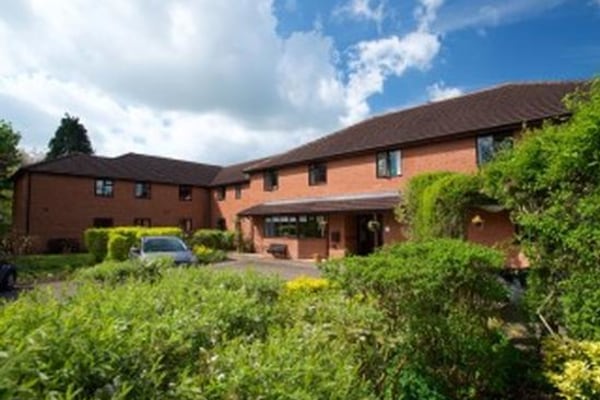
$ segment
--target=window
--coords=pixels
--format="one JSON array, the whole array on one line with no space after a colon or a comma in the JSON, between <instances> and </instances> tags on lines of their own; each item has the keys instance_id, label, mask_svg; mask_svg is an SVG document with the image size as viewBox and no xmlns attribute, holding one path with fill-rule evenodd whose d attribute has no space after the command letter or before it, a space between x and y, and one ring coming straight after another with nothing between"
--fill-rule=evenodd
<instances>
[{"instance_id":1,"label":"window","mask_svg":"<svg viewBox=\"0 0 600 400\"><path fill-rule=\"evenodd\" d=\"M135 185L134 192L135 198L140 199L150 199L151 188L150 183L146 182L136 182Z\"/></svg>"},{"instance_id":2,"label":"window","mask_svg":"<svg viewBox=\"0 0 600 400\"><path fill-rule=\"evenodd\" d=\"M191 232L193 229L192 219L190 218L183 218L179 220L179 227L185 232Z\"/></svg>"},{"instance_id":3,"label":"window","mask_svg":"<svg viewBox=\"0 0 600 400\"><path fill-rule=\"evenodd\" d=\"M482 165L492 160L495 154L502 149L509 147L512 147L512 135L506 133L502 134L477 136L477 164Z\"/></svg>"},{"instance_id":4,"label":"window","mask_svg":"<svg viewBox=\"0 0 600 400\"><path fill-rule=\"evenodd\" d=\"M192 199L192 186L188 185L180 185L179 188L179 200L182 201L191 201Z\"/></svg>"},{"instance_id":5,"label":"window","mask_svg":"<svg viewBox=\"0 0 600 400\"><path fill-rule=\"evenodd\" d=\"M93 227L98 228L102 228L113 227L113 219L111 218L94 218L93 221Z\"/></svg>"},{"instance_id":6,"label":"window","mask_svg":"<svg viewBox=\"0 0 600 400\"><path fill-rule=\"evenodd\" d=\"M264 190L267 191L273 191L278 189L278 175L277 171L273 170L269 170L271 171L265 171L263 176L264 182Z\"/></svg>"},{"instance_id":7,"label":"window","mask_svg":"<svg viewBox=\"0 0 600 400\"><path fill-rule=\"evenodd\" d=\"M401 150L395 150L393 151L389 151L381 152L377 153L376 159L377 177L380 178L384 177L388 178L402 175L401 161L402 163Z\"/></svg>"},{"instance_id":8,"label":"window","mask_svg":"<svg viewBox=\"0 0 600 400\"><path fill-rule=\"evenodd\" d=\"M325 163L318 163L309 165L309 185L314 186L314 185L325 184L327 181L327 167Z\"/></svg>"},{"instance_id":9,"label":"window","mask_svg":"<svg viewBox=\"0 0 600 400\"><path fill-rule=\"evenodd\" d=\"M135 226L147 227L151 227L151 219L149 218L135 218L133 224Z\"/></svg>"},{"instance_id":10,"label":"window","mask_svg":"<svg viewBox=\"0 0 600 400\"><path fill-rule=\"evenodd\" d=\"M242 186L240 185L236 185L235 188L235 199L241 199L242 195Z\"/></svg>"},{"instance_id":11,"label":"window","mask_svg":"<svg viewBox=\"0 0 600 400\"><path fill-rule=\"evenodd\" d=\"M263 232L265 237L285 237L308 238L323 238L326 225L326 220L324 216L314 215L308 215L290 216L283 215L281 216L265 216Z\"/></svg>"},{"instance_id":12,"label":"window","mask_svg":"<svg viewBox=\"0 0 600 400\"><path fill-rule=\"evenodd\" d=\"M225 218L219 218L217 221L217 229L224 231L227 230L227 226Z\"/></svg>"},{"instance_id":13,"label":"window","mask_svg":"<svg viewBox=\"0 0 600 400\"><path fill-rule=\"evenodd\" d=\"M216 193L217 200L220 201L225 200L226 196L226 187L224 186L217 188Z\"/></svg>"},{"instance_id":14,"label":"window","mask_svg":"<svg viewBox=\"0 0 600 400\"><path fill-rule=\"evenodd\" d=\"M96 179L95 182L95 195L99 197L113 197L114 185L113 180L109 179Z\"/></svg>"}]
</instances>

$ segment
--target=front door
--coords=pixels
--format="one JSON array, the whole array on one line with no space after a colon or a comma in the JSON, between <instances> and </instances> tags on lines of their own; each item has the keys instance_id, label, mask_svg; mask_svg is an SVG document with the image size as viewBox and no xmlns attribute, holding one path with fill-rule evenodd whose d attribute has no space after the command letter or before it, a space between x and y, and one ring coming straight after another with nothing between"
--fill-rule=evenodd
<instances>
[{"instance_id":1,"label":"front door","mask_svg":"<svg viewBox=\"0 0 600 400\"><path fill-rule=\"evenodd\" d=\"M378 214L361 214L356 216L357 222L357 255L366 255L372 253L376 247L382 246L382 217ZM375 220L379 222L376 224L371 224L371 228L377 228L378 225L378 229L374 230L369 229L369 222Z\"/></svg>"}]
</instances>

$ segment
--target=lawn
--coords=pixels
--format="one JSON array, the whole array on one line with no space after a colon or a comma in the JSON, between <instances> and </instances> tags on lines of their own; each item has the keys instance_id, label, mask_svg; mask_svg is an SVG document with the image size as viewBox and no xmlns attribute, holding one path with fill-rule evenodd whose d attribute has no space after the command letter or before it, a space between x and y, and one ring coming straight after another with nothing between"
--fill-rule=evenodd
<instances>
[{"instance_id":1,"label":"lawn","mask_svg":"<svg viewBox=\"0 0 600 400\"><path fill-rule=\"evenodd\" d=\"M94 259L92 255L87 253L74 253L70 254L44 255L26 255L14 257L8 260L18 267L18 284L30 284L38 282L46 282L67 279L75 270L94 265Z\"/></svg>"}]
</instances>

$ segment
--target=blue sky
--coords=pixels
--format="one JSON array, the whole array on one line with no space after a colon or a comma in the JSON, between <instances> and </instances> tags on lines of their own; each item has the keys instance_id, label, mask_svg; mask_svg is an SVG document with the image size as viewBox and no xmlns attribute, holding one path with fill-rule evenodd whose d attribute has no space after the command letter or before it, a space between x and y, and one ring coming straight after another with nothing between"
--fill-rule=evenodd
<instances>
[{"instance_id":1,"label":"blue sky","mask_svg":"<svg viewBox=\"0 0 600 400\"><path fill-rule=\"evenodd\" d=\"M42 153L65 111L79 117L87 128L97 154L112 156L131 151L219 164L226 164L275 154L379 113L447 98L505 82L588 78L600 73L600 0L157 0L52 0L14 0L0 8L0 120L9 120L22 135L23 148Z\"/></svg>"}]
</instances>

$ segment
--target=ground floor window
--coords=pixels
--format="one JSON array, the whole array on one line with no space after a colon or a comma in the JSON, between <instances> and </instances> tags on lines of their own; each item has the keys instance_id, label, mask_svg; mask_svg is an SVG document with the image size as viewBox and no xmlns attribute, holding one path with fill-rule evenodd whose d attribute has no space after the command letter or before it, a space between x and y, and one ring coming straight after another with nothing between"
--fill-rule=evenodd
<instances>
[{"instance_id":1,"label":"ground floor window","mask_svg":"<svg viewBox=\"0 0 600 400\"><path fill-rule=\"evenodd\" d=\"M100 228L113 227L114 223L112 218L94 218L93 221L93 227L98 228Z\"/></svg>"},{"instance_id":2,"label":"ground floor window","mask_svg":"<svg viewBox=\"0 0 600 400\"><path fill-rule=\"evenodd\" d=\"M151 219L149 218L134 218L134 220L133 225L136 226L147 227L151 227Z\"/></svg>"},{"instance_id":3,"label":"ground floor window","mask_svg":"<svg viewBox=\"0 0 600 400\"><path fill-rule=\"evenodd\" d=\"M278 216L269 216L265 217L263 231L265 237L285 237L308 238L323 238L325 233L326 223L326 218L321 215L282 215Z\"/></svg>"},{"instance_id":4,"label":"ground floor window","mask_svg":"<svg viewBox=\"0 0 600 400\"><path fill-rule=\"evenodd\" d=\"M181 218L178 223L179 227L185 232L187 233L192 231L193 227L192 219L190 218Z\"/></svg>"}]
</instances>

